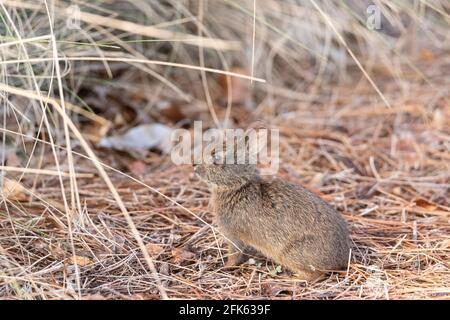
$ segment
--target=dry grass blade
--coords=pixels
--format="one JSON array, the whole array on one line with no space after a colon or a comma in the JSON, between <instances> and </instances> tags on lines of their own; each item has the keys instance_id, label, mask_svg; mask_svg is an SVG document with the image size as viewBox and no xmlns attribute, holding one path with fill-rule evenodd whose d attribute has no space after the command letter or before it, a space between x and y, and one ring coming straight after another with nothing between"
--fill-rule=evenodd
<instances>
[{"instance_id":1,"label":"dry grass blade","mask_svg":"<svg viewBox=\"0 0 450 320\"><path fill-rule=\"evenodd\" d=\"M97 61L120 62L139 63L150 64L174 67L183 68L193 70L202 71L230 76L263 83L266 81L260 78L254 78L250 76L243 74L221 70L217 69L185 64L143 59L134 59L126 57L110 57L106 56L104 57L70 57L58 58L58 60L62 62L67 61ZM29 58L31 59L19 60L21 59L13 60L1 61L0 65L14 64L21 63L37 63L53 61L53 58Z\"/></svg>"},{"instance_id":2,"label":"dry grass blade","mask_svg":"<svg viewBox=\"0 0 450 320\"><path fill-rule=\"evenodd\" d=\"M112 182L89 145L85 140L82 135L73 123L67 116L67 115L55 100L46 98L44 102L51 104L60 115L61 117L65 118L70 129L77 138L104 180L118 204L121 211L125 217L136 239L148 265L154 277L163 299L167 299L167 295L164 288L162 286L152 260L147 251L141 237L138 232L134 223L121 199L121 198ZM0 83L0 90L19 95L32 99L43 99L43 98L31 92L11 87Z\"/></svg>"},{"instance_id":3,"label":"dry grass blade","mask_svg":"<svg viewBox=\"0 0 450 320\"><path fill-rule=\"evenodd\" d=\"M219 39L205 38L205 39L191 35L179 33L144 25L137 24L132 22L102 16L85 12L80 12L79 17L82 21L92 25L99 25L127 32L134 33L149 37L170 41L180 41L189 44L217 50L239 50L240 47L239 42L234 41L226 41ZM43 6L23 1L16 1L4 0L4 5L18 8L38 10L45 10ZM60 15L68 15L68 11L67 8L61 7L62 8L56 7L56 13Z\"/></svg>"},{"instance_id":4,"label":"dry grass blade","mask_svg":"<svg viewBox=\"0 0 450 320\"><path fill-rule=\"evenodd\" d=\"M59 171L42 169L26 168L17 167L5 166L0 166L0 170L6 172L20 172L30 174L44 175L57 176L69 177L72 175L71 173ZM95 175L91 174L85 173L86 174L80 173L74 173L75 177L82 178L91 178Z\"/></svg>"}]
</instances>

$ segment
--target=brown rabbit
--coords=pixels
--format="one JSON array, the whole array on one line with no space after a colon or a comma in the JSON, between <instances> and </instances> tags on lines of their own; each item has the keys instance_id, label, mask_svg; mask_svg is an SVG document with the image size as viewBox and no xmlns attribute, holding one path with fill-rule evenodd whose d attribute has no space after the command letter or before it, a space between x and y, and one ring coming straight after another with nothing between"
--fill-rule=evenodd
<instances>
[{"instance_id":1,"label":"brown rabbit","mask_svg":"<svg viewBox=\"0 0 450 320\"><path fill-rule=\"evenodd\" d=\"M210 185L212 194L210 201L210 207L215 214L219 228L227 238L233 242L229 247L231 253L227 265L234 265L241 262L244 250L250 246L259 251L267 257L297 273L303 280L312 280L318 277L327 270L341 270L347 266L349 255L349 234L345 221L341 215L321 198L303 187L276 178L266 181L262 179L256 166L248 164L221 164L216 160L209 164L203 164L195 166L195 172Z\"/></svg>"}]
</instances>

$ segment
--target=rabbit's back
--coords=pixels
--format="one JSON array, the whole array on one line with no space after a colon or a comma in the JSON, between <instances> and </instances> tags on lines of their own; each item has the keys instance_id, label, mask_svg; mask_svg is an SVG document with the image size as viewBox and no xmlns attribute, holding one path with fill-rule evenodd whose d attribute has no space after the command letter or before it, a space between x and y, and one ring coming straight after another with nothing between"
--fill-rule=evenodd
<instances>
[{"instance_id":1,"label":"rabbit's back","mask_svg":"<svg viewBox=\"0 0 450 320\"><path fill-rule=\"evenodd\" d=\"M219 226L230 236L239 239L280 263L292 268L312 270L317 269L340 269L345 267L348 259L349 247L348 231L344 220L338 212L319 197L301 186L289 183L279 179L268 181L261 180L250 182L235 190L221 191L214 192L211 200L212 208L216 213Z\"/></svg>"}]
</instances>

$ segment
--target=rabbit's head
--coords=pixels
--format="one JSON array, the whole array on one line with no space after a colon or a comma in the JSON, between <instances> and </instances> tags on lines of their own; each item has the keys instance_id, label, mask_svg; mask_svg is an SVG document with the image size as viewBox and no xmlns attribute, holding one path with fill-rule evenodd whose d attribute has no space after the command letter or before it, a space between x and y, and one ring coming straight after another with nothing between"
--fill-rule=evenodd
<instances>
[{"instance_id":1,"label":"rabbit's head","mask_svg":"<svg viewBox=\"0 0 450 320\"><path fill-rule=\"evenodd\" d=\"M250 164L248 160L242 163L238 161L226 161L227 159L220 154L214 154L210 160L198 165L194 165L194 171L198 176L211 185L219 187L231 188L238 187L250 181L258 180L259 176L259 172L255 164Z\"/></svg>"}]
</instances>

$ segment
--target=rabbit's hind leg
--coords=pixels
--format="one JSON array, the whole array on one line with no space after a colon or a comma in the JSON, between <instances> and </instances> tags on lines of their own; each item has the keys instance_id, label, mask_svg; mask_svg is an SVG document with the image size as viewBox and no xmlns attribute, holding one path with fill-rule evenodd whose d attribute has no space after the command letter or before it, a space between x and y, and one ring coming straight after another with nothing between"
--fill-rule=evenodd
<instances>
[{"instance_id":1,"label":"rabbit's hind leg","mask_svg":"<svg viewBox=\"0 0 450 320\"><path fill-rule=\"evenodd\" d=\"M314 281L320 278L323 274L322 272L316 271L310 271L300 270L296 269L298 270L293 270L294 272L295 277L299 279L300 280L304 280L308 282L309 283Z\"/></svg>"}]
</instances>

